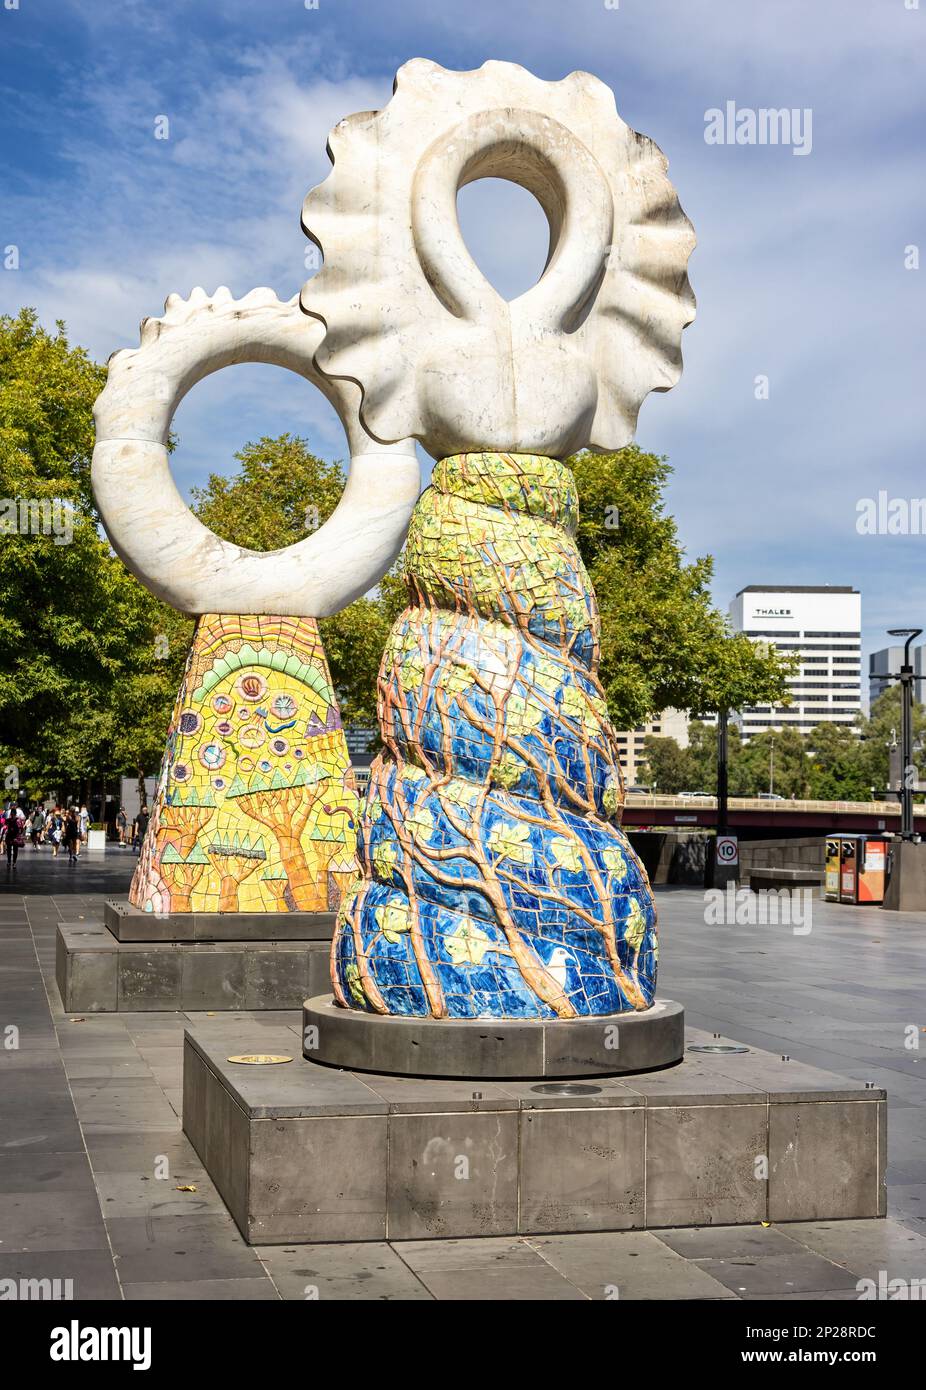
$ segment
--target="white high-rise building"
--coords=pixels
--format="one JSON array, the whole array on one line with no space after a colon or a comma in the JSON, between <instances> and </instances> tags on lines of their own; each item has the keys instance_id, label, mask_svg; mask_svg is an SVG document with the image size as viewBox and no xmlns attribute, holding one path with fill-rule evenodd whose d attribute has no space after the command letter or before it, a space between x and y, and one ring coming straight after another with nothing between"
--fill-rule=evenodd
<instances>
[{"instance_id":1,"label":"white high-rise building","mask_svg":"<svg viewBox=\"0 0 926 1390\"><path fill-rule=\"evenodd\" d=\"M739 591L729 607L733 628L788 655L797 654L801 660L797 673L789 682L793 702L787 706L761 706L740 710L735 716L745 739L768 729L796 728L805 735L822 722L854 726L861 704L861 595L850 586L770 586L750 585Z\"/></svg>"}]
</instances>

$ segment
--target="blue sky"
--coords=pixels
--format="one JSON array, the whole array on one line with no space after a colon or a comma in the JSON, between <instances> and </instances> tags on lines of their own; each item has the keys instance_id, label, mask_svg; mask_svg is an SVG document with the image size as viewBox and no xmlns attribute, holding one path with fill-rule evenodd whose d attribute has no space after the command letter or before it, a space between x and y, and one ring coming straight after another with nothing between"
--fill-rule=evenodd
<instances>
[{"instance_id":1,"label":"blue sky","mask_svg":"<svg viewBox=\"0 0 926 1390\"><path fill-rule=\"evenodd\" d=\"M660 144L699 243L689 268L700 310L684 339L685 371L679 386L644 403L637 436L642 446L669 455L675 470L668 500L689 553L716 556L715 598L723 607L745 583L852 583L862 590L866 649L885 645L884 627L926 623L925 536L861 536L855 529L859 498L924 496L926 270L905 270L905 247L926 247L924 144L926 9L909 0L623 0L613 9L600 0L458 0L320 0L316 10L297 0L36 0L0 0L0 247L19 247L19 270L0 270L0 313L32 303L49 325L58 317L97 358L137 341L138 320L160 310L167 293L227 284L237 296L262 283L289 298L307 276L299 214L304 193L327 174L326 134L340 116L385 105L395 69L415 55L455 68L474 68L490 57L518 61L548 80L585 68L612 85L622 117ZM182 487L231 468L233 451L261 433L302 432L325 457L343 457L341 429L329 406L306 384L270 367L235 367L198 385L178 411L176 471ZM489 277L510 298L540 273L547 240L541 212L521 190L486 182L463 191L460 217L470 248ZM705 111L735 106L812 109L812 150L802 157L786 146L706 144ZM170 117L170 140L153 138L159 115ZM755 399L758 375L768 376L768 399Z\"/></svg>"}]
</instances>

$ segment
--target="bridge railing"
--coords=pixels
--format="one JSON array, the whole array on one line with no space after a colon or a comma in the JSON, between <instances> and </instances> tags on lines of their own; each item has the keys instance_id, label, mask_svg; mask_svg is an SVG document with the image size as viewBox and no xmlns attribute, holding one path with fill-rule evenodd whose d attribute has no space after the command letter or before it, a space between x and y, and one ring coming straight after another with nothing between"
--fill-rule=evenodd
<instances>
[{"instance_id":1,"label":"bridge railing","mask_svg":"<svg viewBox=\"0 0 926 1390\"><path fill-rule=\"evenodd\" d=\"M862 815L883 818L899 818L900 810L897 801L871 801L867 802L752 798L730 797L727 802L729 811L757 811L786 815L798 813L813 814ZM686 810L694 811L716 810L716 796L687 796L627 793L624 802L626 808ZM913 805L915 817L926 818L926 804Z\"/></svg>"}]
</instances>

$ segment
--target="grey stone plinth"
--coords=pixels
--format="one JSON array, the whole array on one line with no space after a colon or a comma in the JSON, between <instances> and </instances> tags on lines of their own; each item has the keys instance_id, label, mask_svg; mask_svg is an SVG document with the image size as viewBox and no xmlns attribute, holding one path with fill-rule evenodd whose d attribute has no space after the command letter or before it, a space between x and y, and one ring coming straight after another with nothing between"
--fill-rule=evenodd
<instances>
[{"instance_id":1,"label":"grey stone plinth","mask_svg":"<svg viewBox=\"0 0 926 1390\"><path fill-rule=\"evenodd\" d=\"M104 924L117 940L124 942L169 942L192 941L240 942L245 941L330 940L336 920L335 912L211 913L202 912L159 914L143 911L127 902L111 900L104 905Z\"/></svg>"},{"instance_id":2,"label":"grey stone plinth","mask_svg":"<svg viewBox=\"0 0 926 1390\"><path fill-rule=\"evenodd\" d=\"M381 1015L342 1008L328 995L307 999L303 1011L305 1052L313 1061L342 1068L407 1076L506 1078L560 1078L637 1073L679 1061L684 1045L684 1009L672 1000L658 1000L649 1011L564 1020L440 1020Z\"/></svg>"},{"instance_id":3,"label":"grey stone plinth","mask_svg":"<svg viewBox=\"0 0 926 1390\"><path fill-rule=\"evenodd\" d=\"M329 974L329 942L323 940L163 941L121 941L100 924L73 926L63 924L58 927L56 946L56 978L65 1011L73 1013L124 1011L199 1011L300 1009L306 994L325 988Z\"/></svg>"},{"instance_id":4,"label":"grey stone plinth","mask_svg":"<svg viewBox=\"0 0 926 1390\"><path fill-rule=\"evenodd\" d=\"M301 1056L298 1028L243 1026L214 1019L185 1033L183 1126L246 1239L253 1244L458 1238L884 1216L885 1093L848 1079L755 1050L733 1055L694 1055L660 1071L561 1084L477 1078L451 1080L335 1070ZM293 1062L265 1067L232 1064L227 1057L250 1052L288 1054ZM689 1029L688 1043L714 1040Z\"/></svg>"},{"instance_id":5,"label":"grey stone plinth","mask_svg":"<svg viewBox=\"0 0 926 1390\"><path fill-rule=\"evenodd\" d=\"M56 935L56 979L65 1009L70 1012L111 1012L117 1009L117 983L118 973L116 963L117 943L110 933L98 928L89 928L59 926Z\"/></svg>"}]
</instances>

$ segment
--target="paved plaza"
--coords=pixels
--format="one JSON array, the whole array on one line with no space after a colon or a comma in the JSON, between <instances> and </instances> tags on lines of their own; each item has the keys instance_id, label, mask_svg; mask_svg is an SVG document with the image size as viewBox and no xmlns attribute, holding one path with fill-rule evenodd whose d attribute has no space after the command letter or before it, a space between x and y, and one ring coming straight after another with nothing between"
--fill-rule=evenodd
<instances>
[{"instance_id":1,"label":"paved plaza","mask_svg":"<svg viewBox=\"0 0 926 1390\"><path fill-rule=\"evenodd\" d=\"M920 983L926 946L926 916L814 902L809 932L782 926L707 926L701 892L669 889L658 893L661 936L660 993L686 1004L688 1024L888 1089L889 1099L888 1219L471 1240L247 1247L180 1127L183 1028L241 1019L250 1028L293 1029L293 1051L299 1050L299 1013L65 1015L54 979L56 924L99 921L104 897L124 895L135 859L129 852L110 851L73 866L27 849L14 873L0 872L0 1009L3 1029L17 1028L19 1045L0 1054L0 1278L71 1279L74 1297L88 1299L605 1299L857 1299L860 1278L926 1279L926 1007Z\"/></svg>"}]
</instances>

